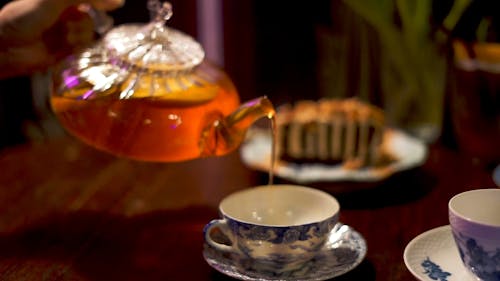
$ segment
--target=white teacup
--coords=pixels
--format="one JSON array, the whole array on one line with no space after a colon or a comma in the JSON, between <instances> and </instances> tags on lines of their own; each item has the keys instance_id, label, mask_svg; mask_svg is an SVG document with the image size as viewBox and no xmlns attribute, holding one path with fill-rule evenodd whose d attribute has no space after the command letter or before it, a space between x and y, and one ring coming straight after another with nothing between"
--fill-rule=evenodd
<instances>
[{"instance_id":1,"label":"white teacup","mask_svg":"<svg viewBox=\"0 0 500 281\"><path fill-rule=\"evenodd\" d=\"M449 213L449 219L455 241L457 245L462 260L466 268L474 275L481 280L490 281L500 281L500 189L478 189L468 191L458 194L451 198L448 205Z\"/></svg>"},{"instance_id":2,"label":"white teacup","mask_svg":"<svg viewBox=\"0 0 500 281\"><path fill-rule=\"evenodd\" d=\"M205 226L204 232L206 243L218 250L235 254L236 262L245 267L250 267L257 270L268 271L279 273L297 269L315 256L322 247L338 220L340 205L334 197L325 192L315 189L301 186L289 185L268 185L247 189L234 193L223 199L219 205L219 210L222 218L212 221ZM226 244L217 241L213 238L215 230L220 230L231 242Z\"/></svg>"}]
</instances>

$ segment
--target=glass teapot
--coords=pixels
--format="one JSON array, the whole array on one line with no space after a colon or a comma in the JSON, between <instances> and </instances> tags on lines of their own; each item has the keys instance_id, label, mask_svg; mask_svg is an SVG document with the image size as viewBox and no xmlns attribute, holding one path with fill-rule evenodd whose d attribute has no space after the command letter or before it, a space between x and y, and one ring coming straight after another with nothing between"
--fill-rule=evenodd
<instances>
[{"instance_id":1,"label":"glass teapot","mask_svg":"<svg viewBox=\"0 0 500 281\"><path fill-rule=\"evenodd\" d=\"M51 100L53 111L67 131L89 145L116 155L143 161L168 162L188 160L200 157L223 155L237 148L243 140L248 127L258 119L265 117L272 118L275 112L271 102L265 97L257 98L241 105L234 85L224 72L213 65L204 58L204 50L193 38L179 31L165 26L165 22L172 16L170 3L149 0L148 6L152 12L152 21L148 24L125 24L112 28L94 45L80 53L69 57L54 70Z\"/></svg>"}]
</instances>

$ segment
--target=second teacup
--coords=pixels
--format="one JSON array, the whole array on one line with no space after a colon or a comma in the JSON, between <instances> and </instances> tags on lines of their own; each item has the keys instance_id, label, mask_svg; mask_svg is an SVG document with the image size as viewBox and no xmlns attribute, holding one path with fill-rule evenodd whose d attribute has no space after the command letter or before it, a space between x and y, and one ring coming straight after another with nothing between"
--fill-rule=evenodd
<instances>
[{"instance_id":1,"label":"second teacup","mask_svg":"<svg viewBox=\"0 0 500 281\"><path fill-rule=\"evenodd\" d=\"M212 221L205 226L204 233L207 244L223 252L234 253L240 264L258 270L280 273L297 269L315 256L322 247L338 220L340 206L337 200L328 193L312 188L293 185L268 185L247 189L234 193L223 199L219 205L219 210L222 218ZM230 242L226 244L215 240L212 233L219 229Z\"/></svg>"},{"instance_id":2,"label":"second teacup","mask_svg":"<svg viewBox=\"0 0 500 281\"><path fill-rule=\"evenodd\" d=\"M468 191L455 195L449 202L449 219L453 235L462 260L466 268L480 280L489 281L500 281L500 189L477 189Z\"/></svg>"}]
</instances>

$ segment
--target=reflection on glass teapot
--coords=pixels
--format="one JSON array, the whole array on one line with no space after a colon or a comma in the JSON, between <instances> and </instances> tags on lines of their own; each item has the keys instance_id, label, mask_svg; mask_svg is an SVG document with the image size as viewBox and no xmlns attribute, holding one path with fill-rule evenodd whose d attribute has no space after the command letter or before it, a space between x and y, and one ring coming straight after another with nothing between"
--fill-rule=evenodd
<instances>
[{"instance_id":1,"label":"reflection on glass teapot","mask_svg":"<svg viewBox=\"0 0 500 281\"><path fill-rule=\"evenodd\" d=\"M191 37L179 31L165 26L165 22L172 16L171 4L149 0L148 5L154 14L150 23L145 25L127 24L112 28L98 43L78 54L67 58L54 72L51 102L53 110L64 127L73 135L90 145L113 154L138 160L167 162L187 160L199 157L225 154L237 148L244 138L247 128L258 119L265 117L273 118L275 112L271 102L264 96L241 105L234 85L224 72L205 60L203 48Z\"/></svg>"}]
</instances>

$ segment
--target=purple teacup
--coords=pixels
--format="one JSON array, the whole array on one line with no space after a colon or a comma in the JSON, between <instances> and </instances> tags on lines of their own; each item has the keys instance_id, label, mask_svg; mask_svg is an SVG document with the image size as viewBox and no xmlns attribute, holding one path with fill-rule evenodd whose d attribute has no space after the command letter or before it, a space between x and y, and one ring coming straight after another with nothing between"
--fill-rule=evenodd
<instances>
[{"instance_id":1,"label":"purple teacup","mask_svg":"<svg viewBox=\"0 0 500 281\"><path fill-rule=\"evenodd\" d=\"M500 281L500 189L477 189L468 191L458 194L451 198L448 205L449 213L449 220L455 241L459 251L462 260L465 266L474 276L480 280L489 281Z\"/></svg>"}]
</instances>

